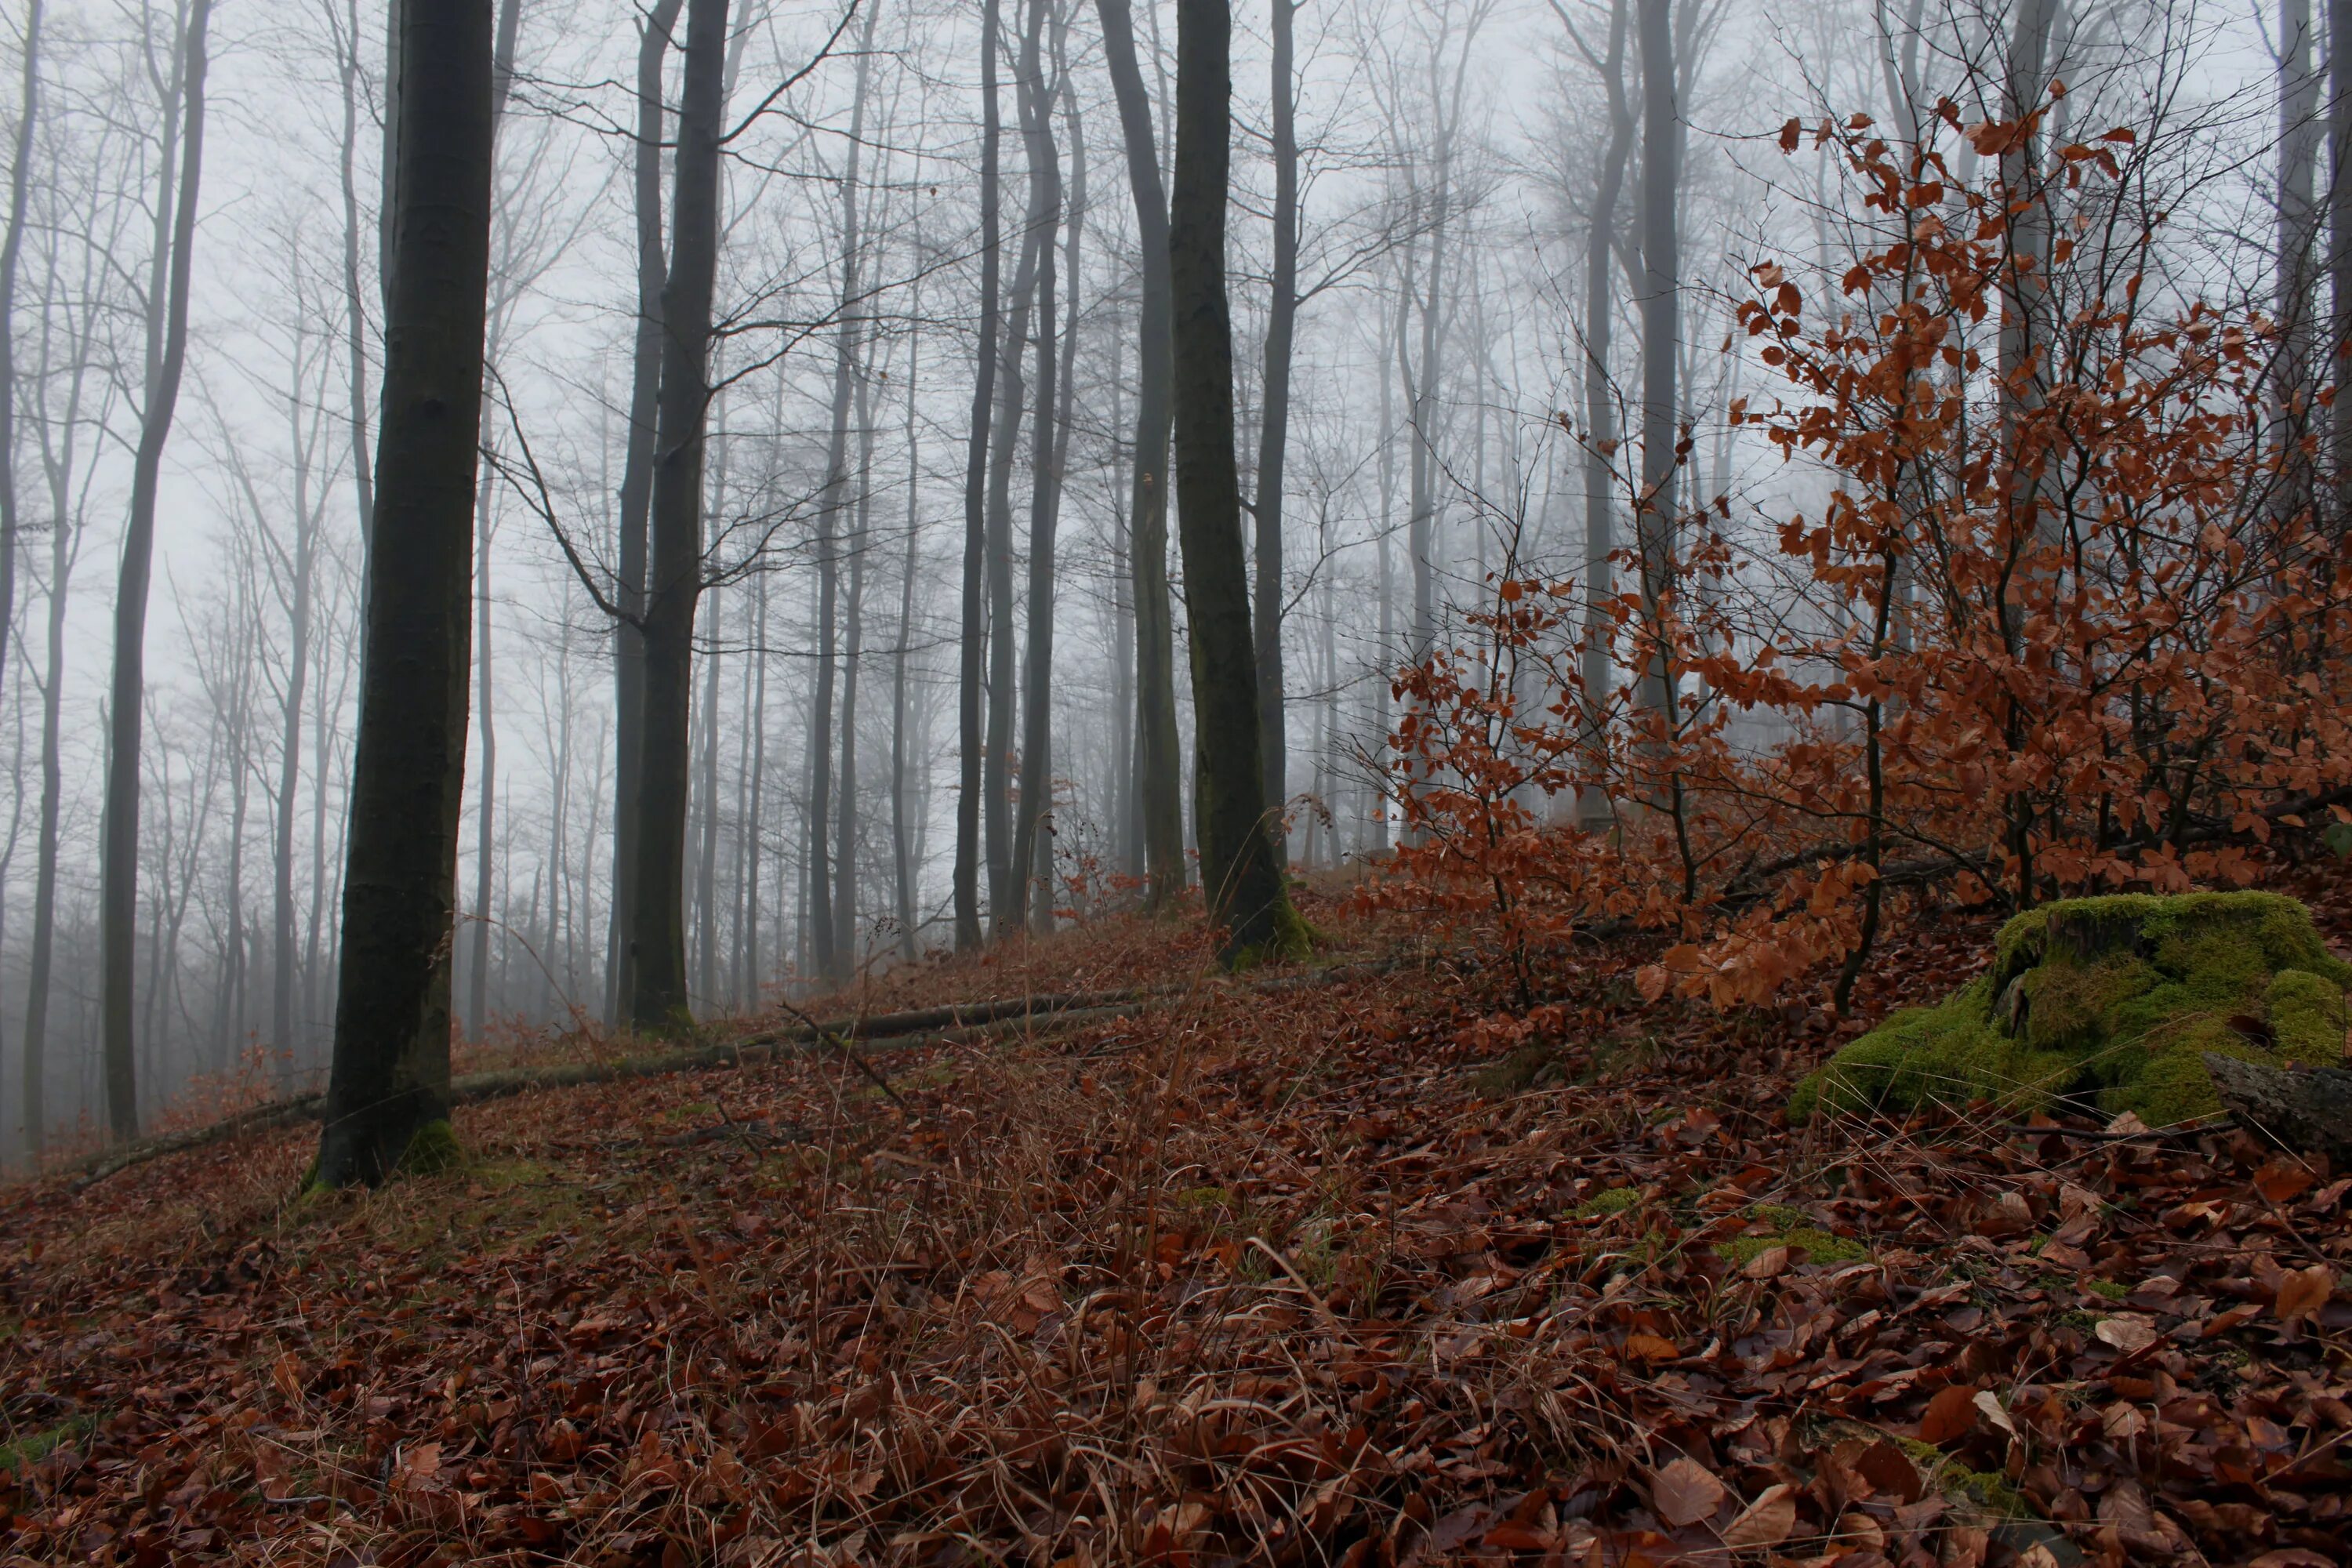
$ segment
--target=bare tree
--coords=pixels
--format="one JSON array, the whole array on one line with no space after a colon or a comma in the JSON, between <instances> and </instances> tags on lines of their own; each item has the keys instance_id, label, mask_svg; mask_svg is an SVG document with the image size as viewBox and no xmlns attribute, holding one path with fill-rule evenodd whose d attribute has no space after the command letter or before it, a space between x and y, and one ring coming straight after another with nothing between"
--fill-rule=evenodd
<instances>
[{"instance_id":1,"label":"bare tree","mask_svg":"<svg viewBox=\"0 0 2352 1568\"><path fill-rule=\"evenodd\" d=\"M101 871L100 918L103 1043L109 1127L119 1139L137 1133L140 1111L132 1032L142 732L145 710L144 642L160 475L186 356L188 303L203 143L210 0L190 0L171 40L169 65L158 64L149 37L147 61L164 107L166 130L154 215L155 237L147 287L146 395L135 458L114 616L114 655Z\"/></svg>"},{"instance_id":2,"label":"bare tree","mask_svg":"<svg viewBox=\"0 0 2352 1568\"><path fill-rule=\"evenodd\" d=\"M691 1023L684 931L684 868L694 622L704 575L702 509L705 428L710 394L709 360L719 236L718 194L728 0L690 0L674 179L671 257L662 296L662 351L646 604L643 618L646 708L637 800L642 815L635 880L635 957L630 1019L640 1027L669 1029Z\"/></svg>"},{"instance_id":3,"label":"bare tree","mask_svg":"<svg viewBox=\"0 0 2352 1568\"><path fill-rule=\"evenodd\" d=\"M1129 559L1136 624L1136 776L1150 908L1164 911L1181 895L1185 879L1171 614L1167 570L1167 541L1171 357L1167 207L1150 107L1137 60L1129 0L1097 0L1108 64L1120 116L1139 250L1139 388L1134 437Z\"/></svg>"},{"instance_id":4,"label":"bare tree","mask_svg":"<svg viewBox=\"0 0 2352 1568\"><path fill-rule=\"evenodd\" d=\"M982 0L981 30L982 132L980 179L981 319L964 487L965 534L961 584L959 699L960 779L952 891L957 949L976 949L982 941L978 892L982 846L983 650L987 637L986 588L988 498L1001 323L1001 115L997 75L1000 0Z\"/></svg>"},{"instance_id":5,"label":"bare tree","mask_svg":"<svg viewBox=\"0 0 2352 1568\"><path fill-rule=\"evenodd\" d=\"M663 336L662 292L667 272L662 220L661 161L666 119L662 91L665 58L684 0L657 0L641 25L635 75L635 132L631 149L635 240L635 318L632 346L629 425L619 508L614 636L615 681L612 897L607 963L607 1017L618 1021L635 991L637 842L644 818L637 796L643 756L645 681L643 637L648 520L654 476L656 426Z\"/></svg>"},{"instance_id":6,"label":"bare tree","mask_svg":"<svg viewBox=\"0 0 2352 1568\"><path fill-rule=\"evenodd\" d=\"M1246 575L1241 545L1239 486L1234 442L1231 323L1226 290L1225 226L1231 151L1231 16L1227 0L1179 0L1176 157L1171 207L1173 421L1197 721L1199 835L1209 918L1224 930L1220 951L1227 963L1289 949L1297 929L1268 839Z\"/></svg>"},{"instance_id":7,"label":"bare tree","mask_svg":"<svg viewBox=\"0 0 2352 1568\"><path fill-rule=\"evenodd\" d=\"M489 0L400 0L397 137L392 168L390 299L368 580L359 734L353 765L335 1046L315 1181L329 1186L379 1183L401 1164L417 1133L446 1118L457 840L464 780L472 507L482 398L492 190L492 17Z\"/></svg>"}]
</instances>

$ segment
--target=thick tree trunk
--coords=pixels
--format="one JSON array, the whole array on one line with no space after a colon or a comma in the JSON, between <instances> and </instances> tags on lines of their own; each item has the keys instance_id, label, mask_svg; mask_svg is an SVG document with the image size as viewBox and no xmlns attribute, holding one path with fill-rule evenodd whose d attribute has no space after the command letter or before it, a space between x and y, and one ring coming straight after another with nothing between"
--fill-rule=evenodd
<instances>
[{"instance_id":1,"label":"thick tree trunk","mask_svg":"<svg viewBox=\"0 0 2352 1568\"><path fill-rule=\"evenodd\" d=\"M617 1024L634 993L636 843L642 822L637 793L642 763L644 721L644 644L639 624L645 609L648 518L653 481L663 332L660 300L667 273L663 237L661 174L666 116L663 95L664 62L684 0L656 0L640 37L635 81L637 115L632 158L636 247L636 319L633 346L630 418L619 504L615 598L623 616L614 627L615 701L611 928L607 952L607 1018Z\"/></svg>"},{"instance_id":2,"label":"thick tree trunk","mask_svg":"<svg viewBox=\"0 0 2352 1568\"><path fill-rule=\"evenodd\" d=\"M1176 716L1172 615L1167 570L1171 342L1167 205L1146 91L1137 62L1129 0L1097 0L1107 60L1120 116L1129 184L1137 216L1140 268L1139 384L1130 500L1130 574L1136 628L1136 775L1150 909L1165 912L1181 897L1186 878L1182 814L1182 769Z\"/></svg>"},{"instance_id":3,"label":"thick tree trunk","mask_svg":"<svg viewBox=\"0 0 2352 1568\"><path fill-rule=\"evenodd\" d=\"M1276 816L1268 836L1278 864L1287 860L1287 834L1281 823L1289 800L1282 637L1283 489L1289 411L1292 350L1297 306L1297 264L1299 222L1294 36L1298 0L1272 0L1272 153L1274 163L1273 263L1263 371L1263 411L1256 479L1254 631L1265 797Z\"/></svg>"},{"instance_id":4,"label":"thick tree trunk","mask_svg":"<svg viewBox=\"0 0 2352 1568\"><path fill-rule=\"evenodd\" d=\"M982 83L983 122L981 170L982 283L981 318L964 486L965 534L962 563L959 677L959 789L952 898L957 951L975 950L983 941L979 909L979 879L982 853L982 797L984 786L982 700L983 652L987 637L984 590L987 529L987 497L999 350L1001 272L1000 171L1002 129L996 78L1000 0L983 0L982 10Z\"/></svg>"},{"instance_id":5,"label":"thick tree trunk","mask_svg":"<svg viewBox=\"0 0 2352 1568\"><path fill-rule=\"evenodd\" d=\"M1034 282L1036 312L1034 402L1033 414L1027 625L1017 816L1014 821L1006 886L1008 904L997 925L999 936L1027 927L1051 928L1051 886L1038 887L1040 847L1050 873L1050 821L1053 800L1051 702L1054 556L1058 511L1056 447L1058 375L1056 300L1057 268L1054 240L1062 216L1063 194L1060 157L1051 129L1052 101L1043 60L1042 32L1048 0L1033 0L1021 62L1019 105L1031 184L1028 221L1037 257Z\"/></svg>"},{"instance_id":6,"label":"thick tree trunk","mask_svg":"<svg viewBox=\"0 0 2352 1568\"><path fill-rule=\"evenodd\" d=\"M1256 689L1234 428L1232 341L1226 287L1225 228L1230 168L1231 20L1228 0L1179 0L1177 145L1171 214L1174 429L1197 724L1199 839L1209 920L1224 929L1220 952L1228 963L1289 947L1296 925L1270 847L1258 740Z\"/></svg>"},{"instance_id":7,"label":"thick tree trunk","mask_svg":"<svg viewBox=\"0 0 2352 1568\"><path fill-rule=\"evenodd\" d=\"M672 255L661 299L662 348L644 632L644 726L639 767L634 991L628 1015L639 1028L671 1029L690 1026L684 920L685 833L688 790L693 630L702 581L702 508L705 426L710 395L708 362L719 236L718 188L728 0L690 0L674 184Z\"/></svg>"},{"instance_id":8,"label":"thick tree trunk","mask_svg":"<svg viewBox=\"0 0 2352 1568\"><path fill-rule=\"evenodd\" d=\"M210 0L193 0L178 58L156 215L156 254L150 279L146 400L136 453L114 618L114 663L109 717L110 741L101 851L100 925L103 1059L109 1126L119 1139L136 1135L139 1120L133 1016L142 721L144 710L143 647L161 466L185 361L189 290L203 143ZM171 153L175 136L180 158L174 192Z\"/></svg>"},{"instance_id":9,"label":"thick tree trunk","mask_svg":"<svg viewBox=\"0 0 2352 1568\"><path fill-rule=\"evenodd\" d=\"M315 1179L326 1185L382 1182L398 1164L415 1133L448 1116L450 948L467 728L470 541L483 371L492 173L491 83L492 17L488 0L402 0L399 135L392 216L394 262L370 557L359 730L352 772L335 1048Z\"/></svg>"}]
</instances>

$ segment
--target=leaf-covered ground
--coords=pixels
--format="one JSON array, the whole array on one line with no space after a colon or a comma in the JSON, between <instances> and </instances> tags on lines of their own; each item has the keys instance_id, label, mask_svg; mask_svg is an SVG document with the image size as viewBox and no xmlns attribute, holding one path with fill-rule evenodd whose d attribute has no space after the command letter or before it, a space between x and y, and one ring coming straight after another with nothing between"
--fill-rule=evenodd
<instances>
[{"instance_id":1,"label":"leaf-covered ground","mask_svg":"<svg viewBox=\"0 0 2352 1568\"><path fill-rule=\"evenodd\" d=\"M293 1201L313 1132L264 1135L134 1168L76 1194L62 1179L12 1191L0 1224L0 1411L6 1422L0 1559L36 1563L2339 1563L2352 1536L2352 1181L2226 1130L2164 1135L1966 1116L1785 1125L1786 1090L1840 1036L1818 1013L1724 1016L1641 1001L1630 979L1647 946L1601 945L1549 966L1547 1005L1522 1014L1471 934L1320 905L1322 970L1210 981L1196 936L1113 921L1024 952L914 969L866 1005L1142 984L1183 986L1119 1019L876 1055L901 1105L832 1055L528 1096L460 1112L472 1168L369 1194ZM1983 961L1990 921L1947 912L1911 923L1874 967L1864 1013L1940 995ZM2340 950L2352 928L2352 897L2303 885Z\"/></svg>"}]
</instances>

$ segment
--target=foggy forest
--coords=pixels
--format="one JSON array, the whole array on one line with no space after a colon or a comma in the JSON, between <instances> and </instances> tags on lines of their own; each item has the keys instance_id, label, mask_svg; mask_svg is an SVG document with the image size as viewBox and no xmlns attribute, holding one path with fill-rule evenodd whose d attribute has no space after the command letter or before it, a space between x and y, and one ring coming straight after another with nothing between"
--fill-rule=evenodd
<instances>
[{"instance_id":1,"label":"foggy forest","mask_svg":"<svg viewBox=\"0 0 2352 1568\"><path fill-rule=\"evenodd\" d=\"M2352 332L2352 0L0 0L0 1562L1904 1563L2338 1563L2352 1514L2352 1078L2344 1068L2352 928L2352 416L2334 408Z\"/></svg>"}]
</instances>

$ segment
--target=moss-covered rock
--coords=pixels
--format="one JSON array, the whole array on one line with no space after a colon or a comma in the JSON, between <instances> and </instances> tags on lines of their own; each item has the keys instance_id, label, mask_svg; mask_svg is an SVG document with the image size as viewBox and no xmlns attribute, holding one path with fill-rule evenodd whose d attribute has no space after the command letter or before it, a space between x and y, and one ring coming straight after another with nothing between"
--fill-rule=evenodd
<instances>
[{"instance_id":1,"label":"moss-covered rock","mask_svg":"<svg viewBox=\"0 0 2352 1568\"><path fill-rule=\"evenodd\" d=\"M2246 892L2100 897L2055 902L2010 920L1997 936L1994 968L1935 1007L1904 1010L1843 1049L1800 1085L1789 1110L1801 1121L1818 1110L1913 1109L1930 1100L1956 1104L1988 1099L2018 1111L2043 1108L2061 1097L2092 1097L2109 1112L2133 1111L2153 1127L2213 1115L2221 1107L2200 1058L2207 1051L2259 1062L2336 1066L2343 1060L2351 966L2327 951L2303 904L2273 894Z\"/></svg>"}]
</instances>

